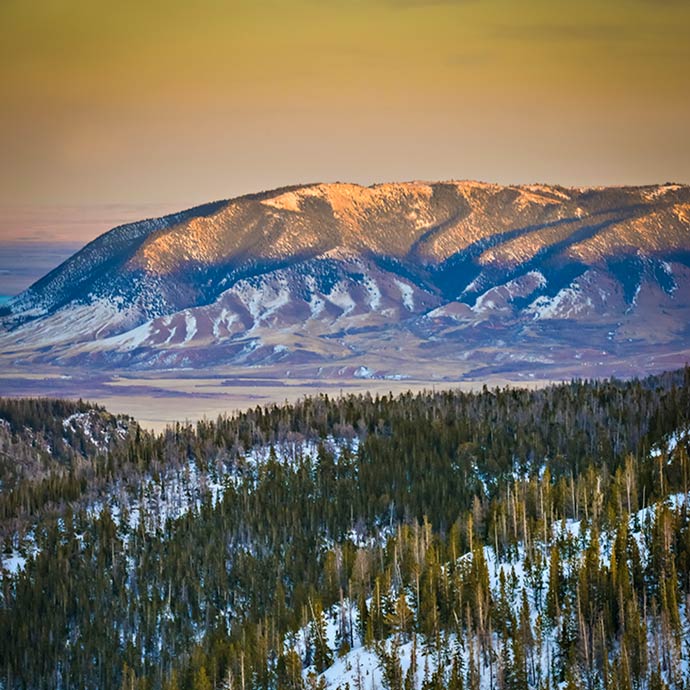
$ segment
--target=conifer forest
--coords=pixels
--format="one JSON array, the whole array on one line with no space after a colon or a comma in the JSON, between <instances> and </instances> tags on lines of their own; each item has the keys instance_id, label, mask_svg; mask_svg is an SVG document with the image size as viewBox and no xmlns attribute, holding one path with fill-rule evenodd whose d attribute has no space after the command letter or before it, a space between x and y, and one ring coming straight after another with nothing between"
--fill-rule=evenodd
<instances>
[{"instance_id":1,"label":"conifer forest","mask_svg":"<svg viewBox=\"0 0 690 690\"><path fill-rule=\"evenodd\" d=\"M690 688L690 368L640 380L573 381L538 389L505 388L333 398L323 395L192 424L175 424L159 435L145 430L133 420L88 403L43 399L0 399L0 689L5 690L297 690L332 688L342 690L657 690Z\"/></svg>"}]
</instances>

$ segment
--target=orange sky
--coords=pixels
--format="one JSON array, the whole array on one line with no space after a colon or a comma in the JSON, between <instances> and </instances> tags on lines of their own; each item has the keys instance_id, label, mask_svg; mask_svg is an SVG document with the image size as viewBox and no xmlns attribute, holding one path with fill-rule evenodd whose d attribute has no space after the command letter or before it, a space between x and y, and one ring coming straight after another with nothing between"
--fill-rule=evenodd
<instances>
[{"instance_id":1,"label":"orange sky","mask_svg":"<svg viewBox=\"0 0 690 690\"><path fill-rule=\"evenodd\" d=\"M297 182L345 180L366 183L385 180L473 178L502 182L542 181L576 185L690 181L690 3L680 0L522 0L217 0L150 2L87 0L1 0L0 7L0 214L6 217L25 207L150 204L171 210L210 200Z\"/></svg>"}]
</instances>

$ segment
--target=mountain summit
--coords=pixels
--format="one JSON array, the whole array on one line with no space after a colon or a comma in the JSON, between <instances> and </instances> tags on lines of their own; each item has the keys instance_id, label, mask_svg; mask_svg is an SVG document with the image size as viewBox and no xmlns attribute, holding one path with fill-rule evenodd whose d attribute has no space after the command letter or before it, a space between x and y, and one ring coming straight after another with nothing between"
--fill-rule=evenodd
<instances>
[{"instance_id":1,"label":"mountain summit","mask_svg":"<svg viewBox=\"0 0 690 690\"><path fill-rule=\"evenodd\" d=\"M271 364L318 375L322 372L399 378L424 372L433 377L495 373L562 376L653 371L684 363L690 352L690 187L676 184L620 188L569 188L545 185L504 186L477 182L379 184L369 187L343 183L296 186L209 204L165 217L121 226L102 235L13 300L0 322L0 357L15 364L44 362L104 368L171 369Z\"/></svg>"}]
</instances>

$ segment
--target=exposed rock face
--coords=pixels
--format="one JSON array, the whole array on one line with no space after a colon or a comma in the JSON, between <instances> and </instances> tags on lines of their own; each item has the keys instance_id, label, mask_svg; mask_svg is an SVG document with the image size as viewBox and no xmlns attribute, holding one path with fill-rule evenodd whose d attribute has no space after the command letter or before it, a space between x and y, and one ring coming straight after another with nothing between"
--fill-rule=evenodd
<instances>
[{"instance_id":1,"label":"exposed rock face","mask_svg":"<svg viewBox=\"0 0 690 690\"><path fill-rule=\"evenodd\" d=\"M436 362L441 377L457 363L459 371L502 372L549 370L555 375L577 375L585 363L594 363L606 373L661 369L687 360L690 349L690 187L670 184L650 187L578 189L541 185L507 187L475 182L416 182L365 187L349 184L320 184L288 188L211 204L174 215L119 227L98 238L14 300L0 327L0 357L7 362L56 362L110 368L200 367L281 362L367 375L405 376Z\"/></svg>"}]
</instances>

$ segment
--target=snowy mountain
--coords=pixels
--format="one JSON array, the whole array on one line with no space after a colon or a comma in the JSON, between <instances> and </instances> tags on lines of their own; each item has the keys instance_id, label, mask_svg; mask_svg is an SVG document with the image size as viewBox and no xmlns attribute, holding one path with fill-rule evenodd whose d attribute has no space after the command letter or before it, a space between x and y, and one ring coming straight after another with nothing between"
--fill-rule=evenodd
<instances>
[{"instance_id":1,"label":"snowy mountain","mask_svg":"<svg viewBox=\"0 0 690 690\"><path fill-rule=\"evenodd\" d=\"M563 376L589 366L598 374L664 369L687 360L690 346L690 187L673 184L646 187L576 189L542 185L504 186L474 182L416 182L363 187L351 184L316 184L282 189L210 204L163 218L122 226L101 236L13 300L0 319L0 358L13 364L54 363L102 368L198 368L242 364L284 364L313 374L321 370L366 376L406 376L445 362L441 370L456 369L477 374L549 371Z\"/></svg>"}]
</instances>

